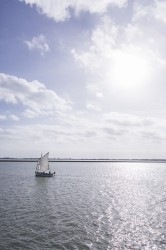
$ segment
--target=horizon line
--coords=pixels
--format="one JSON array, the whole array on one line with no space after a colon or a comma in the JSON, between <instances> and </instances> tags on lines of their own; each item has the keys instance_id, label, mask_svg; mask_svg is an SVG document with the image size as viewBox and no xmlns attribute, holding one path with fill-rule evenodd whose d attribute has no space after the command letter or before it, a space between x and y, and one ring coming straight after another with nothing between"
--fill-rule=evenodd
<instances>
[{"instance_id":1,"label":"horizon line","mask_svg":"<svg viewBox=\"0 0 166 250\"><path fill-rule=\"evenodd\" d=\"M49 158L49 161L52 162L166 162L166 159L162 158ZM2 157L4 158L0 158L0 162L35 162L41 157Z\"/></svg>"}]
</instances>

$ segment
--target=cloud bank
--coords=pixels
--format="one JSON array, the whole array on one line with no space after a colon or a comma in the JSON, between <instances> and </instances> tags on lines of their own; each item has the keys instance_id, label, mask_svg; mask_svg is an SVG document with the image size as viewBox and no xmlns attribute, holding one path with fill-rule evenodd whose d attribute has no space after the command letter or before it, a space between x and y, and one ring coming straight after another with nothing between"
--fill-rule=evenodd
<instances>
[{"instance_id":1,"label":"cloud bank","mask_svg":"<svg viewBox=\"0 0 166 250\"><path fill-rule=\"evenodd\" d=\"M15 76L8 75L1 73L0 76L0 99L1 103L2 101L8 104L18 105L22 105L27 108L24 114L28 116L28 117L32 117L40 114L47 115L52 114L56 112L71 110L71 103L63 98L58 96L54 91L47 89L45 85L36 80L29 82L23 78L19 78Z\"/></svg>"}]
</instances>

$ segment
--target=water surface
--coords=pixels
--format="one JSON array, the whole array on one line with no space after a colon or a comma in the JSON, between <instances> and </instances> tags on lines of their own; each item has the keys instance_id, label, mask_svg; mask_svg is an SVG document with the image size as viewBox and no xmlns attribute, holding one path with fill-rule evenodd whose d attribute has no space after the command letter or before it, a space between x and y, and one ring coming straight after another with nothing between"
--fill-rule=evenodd
<instances>
[{"instance_id":1,"label":"water surface","mask_svg":"<svg viewBox=\"0 0 166 250\"><path fill-rule=\"evenodd\" d=\"M50 163L51 169L57 173L55 177L51 178L35 178L34 174L35 168L35 163L0 162L0 177L1 175L0 187L0 249L35 249L54 249L58 250L65 249L80 249L84 250L89 249L95 250L116 249L166 249L166 163L75 163Z\"/></svg>"}]
</instances>

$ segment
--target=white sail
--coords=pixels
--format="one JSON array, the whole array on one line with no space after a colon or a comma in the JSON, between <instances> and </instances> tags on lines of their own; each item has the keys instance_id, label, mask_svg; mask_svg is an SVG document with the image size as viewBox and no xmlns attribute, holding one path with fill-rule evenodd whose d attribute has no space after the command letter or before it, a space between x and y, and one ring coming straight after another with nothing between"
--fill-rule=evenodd
<instances>
[{"instance_id":1,"label":"white sail","mask_svg":"<svg viewBox=\"0 0 166 250\"><path fill-rule=\"evenodd\" d=\"M38 161L36 166L36 170L42 172L49 170L49 162L48 158L49 152L43 156L41 156L41 157Z\"/></svg>"}]
</instances>

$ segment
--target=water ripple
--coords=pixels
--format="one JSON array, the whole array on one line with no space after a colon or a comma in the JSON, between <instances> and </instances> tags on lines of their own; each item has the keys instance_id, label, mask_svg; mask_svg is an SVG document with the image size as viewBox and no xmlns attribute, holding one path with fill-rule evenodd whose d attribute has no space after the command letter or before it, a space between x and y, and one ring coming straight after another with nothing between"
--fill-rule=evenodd
<instances>
[{"instance_id":1,"label":"water ripple","mask_svg":"<svg viewBox=\"0 0 166 250\"><path fill-rule=\"evenodd\" d=\"M143 249L147 250L156 249L166 249L166 210L165 206L166 202L166 166L162 163L154 164L132 163L52 163L51 168L59 174L52 178L34 178L34 167L33 163L0 163L1 180L0 185L1 190L0 195L0 249L6 250L10 249L14 250L31 249L81 250L138 249Z\"/></svg>"}]
</instances>

